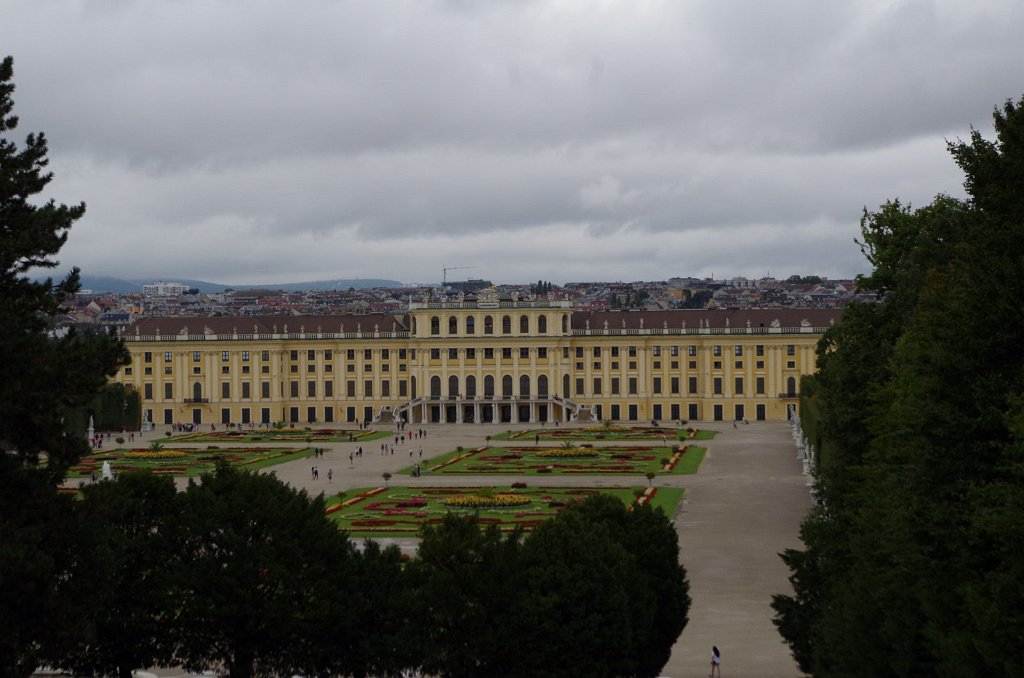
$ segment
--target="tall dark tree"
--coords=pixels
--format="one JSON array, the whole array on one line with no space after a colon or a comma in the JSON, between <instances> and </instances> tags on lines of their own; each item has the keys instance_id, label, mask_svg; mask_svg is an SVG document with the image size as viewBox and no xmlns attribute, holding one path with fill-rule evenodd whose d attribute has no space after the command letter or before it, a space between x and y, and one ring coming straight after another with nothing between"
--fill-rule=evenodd
<instances>
[{"instance_id":1,"label":"tall dark tree","mask_svg":"<svg viewBox=\"0 0 1024 678\"><path fill-rule=\"evenodd\" d=\"M35 269L56 267L54 256L65 243L69 227L84 213L84 206L33 202L51 181L44 134L28 134L22 149L9 137L19 122L13 113L13 58L0 60L0 319L0 460L5 488L0 523L0 639L0 675L18 676L31 672L43 646L82 629L79 615L71 609L78 596L68 594L79 581L84 561L70 520L57 518L67 509L66 500L56 495L55 485L63 479L66 469L88 451L84 436L68 435L65 416L89 402L128 356L120 342L107 336L85 337L73 333L59 339L52 336L53 319L67 296L79 288L77 270L60 282L36 282L29 277Z\"/></svg>"},{"instance_id":2,"label":"tall dark tree","mask_svg":"<svg viewBox=\"0 0 1024 678\"><path fill-rule=\"evenodd\" d=\"M84 487L84 499L74 506L79 524L86 525L93 535L94 567L100 579L88 594L88 611L94 623L89 640L53 656L50 663L83 675L112 675L129 678L135 669L168 664L173 657L174 641L169 621L177 604L171 584L182 540L179 497L172 478L139 471L120 474L116 480L107 480Z\"/></svg>"},{"instance_id":3,"label":"tall dark tree","mask_svg":"<svg viewBox=\"0 0 1024 678\"><path fill-rule=\"evenodd\" d=\"M189 669L216 667L234 677L350 673L350 659L342 642L333 647L323 641L325 630L334 638L357 634L350 609L344 605L357 581L354 550L346 535L325 517L323 497L312 498L285 485L272 476L240 471L221 463L213 474L204 474L199 483L191 482L184 495L182 521L186 536L174 586L178 601L172 626L179 643L176 659Z\"/></svg>"},{"instance_id":4,"label":"tall dark tree","mask_svg":"<svg viewBox=\"0 0 1024 678\"><path fill-rule=\"evenodd\" d=\"M803 670L819 675L1018 675L1024 672L1024 646L1020 642L1024 603L1024 442L1024 359L1019 349L1024 329L1024 100L995 111L996 140L990 142L974 131L969 142L951 143L950 151L966 174L967 202L941 197L916 212L892 203L864 218L864 248L876 271L860 283L881 295L877 306L850 308L842 323L823 338L816 388L822 419L823 446L828 448L818 479L823 505L802 526L805 551L789 551L783 556L793 571L794 596L776 596L777 623Z\"/></svg>"}]
</instances>

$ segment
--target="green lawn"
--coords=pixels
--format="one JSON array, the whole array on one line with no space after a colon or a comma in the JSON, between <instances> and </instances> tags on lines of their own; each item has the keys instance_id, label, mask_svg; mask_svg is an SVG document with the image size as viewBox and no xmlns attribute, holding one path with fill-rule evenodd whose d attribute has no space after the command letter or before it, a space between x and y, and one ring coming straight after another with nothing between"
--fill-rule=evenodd
<instances>
[{"instance_id":1,"label":"green lawn","mask_svg":"<svg viewBox=\"0 0 1024 678\"><path fill-rule=\"evenodd\" d=\"M709 440L715 437L716 431L698 429L694 427L678 428L674 427L636 426L614 425L607 427L603 425L598 425L580 428L543 428L520 431L508 431L491 436L492 440L508 440L520 442L549 441L649 441L662 440L666 443L670 441Z\"/></svg>"},{"instance_id":2,"label":"green lawn","mask_svg":"<svg viewBox=\"0 0 1024 678\"><path fill-rule=\"evenodd\" d=\"M580 501L590 494L603 493L618 497L625 503L633 503L636 491L653 493L644 499L671 517L683 496L681 488L648 488L639 486L620 488L570 488L536 487L514 488L506 485L491 487L465 487L457 488L425 487L361 488L344 493L344 500L334 497L328 499L327 511L330 518L354 537L383 537L416 536L422 524L439 524L447 512L453 512L467 515L476 514L482 524L496 524L504 531L509 531L520 525L527 531L558 513L568 503ZM497 495L511 495L514 500L523 504L501 508L459 508L446 505L442 500L468 496L486 496L491 501Z\"/></svg>"},{"instance_id":3,"label":"green lawn","mask_svg":"<svg viewBox=\"0 0 1024 678\"><path fill-rule=\"evenodd\" d=\"M422 474L459 474L482 475L486 474L527 475L571 474L590 475L624 474L643 475L649 472L660 474L696 474L708 448L691 445L681 445L682 453L676 458L671 447L644 445L616 446L577 446L574 451L595 456L550 457L540 456L546 452L558 455L565 450L561 446L542 445L491 447L452 451L419 463ZM414 467L410 466L398 471L404 474L412 474ZM665 459L670 460L667 468L661 461Z\"/></svg>"},{"instance_id":4,"label":"green lawn","mask_svg":"<svg viewBox=\"0 0 1024 678\"><path fill-rule=\"evenodd\" d=\"M231 442L244 443L267 442L307 442L311 443L322 442L364 442L392 436L390 432L375 430L341 429L290 429L257 429L248 430L224 430L189 433L169 437L167 442Z\"/></svg>"},{"instance_id":5,"label":"green lawn","mask_svg":"<svg viewBox=\"0 0 1024 678\"><path fill-rule=\"evenodd\" d=\"M69 470L68 478L88 478L94 473L101 478L103 462L107 461L115 474L124 471L147 469L158 474L180 476L195 476L214 469L218 462L225 461L232 465L252 469L257 469L311 456L314 452L313 448L277 447L258 447L254 448L238 447L220 448L215 445L206 448L190 447L166 447L155 453L147 448L101 450L87 456Z\"/></svg>"}]
</instances>

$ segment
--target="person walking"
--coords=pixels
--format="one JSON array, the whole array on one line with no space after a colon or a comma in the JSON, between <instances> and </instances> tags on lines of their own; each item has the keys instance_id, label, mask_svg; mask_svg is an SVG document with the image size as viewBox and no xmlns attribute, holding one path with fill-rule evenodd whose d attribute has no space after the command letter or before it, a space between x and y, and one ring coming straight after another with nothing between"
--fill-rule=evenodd
<instances>
[{"instance_id":1,"label":"person walking","mask_svg":"<svg viewBox=\"0 0 1024 678\"><path fill-rule=\"evenodd\" d=\"M718 678L721 678L721 673L720 669L721 661L721 655L718 647L713 645L711 657L711 670L710 677L714 678L717 671Z\"/></svg>"}]
</instances>

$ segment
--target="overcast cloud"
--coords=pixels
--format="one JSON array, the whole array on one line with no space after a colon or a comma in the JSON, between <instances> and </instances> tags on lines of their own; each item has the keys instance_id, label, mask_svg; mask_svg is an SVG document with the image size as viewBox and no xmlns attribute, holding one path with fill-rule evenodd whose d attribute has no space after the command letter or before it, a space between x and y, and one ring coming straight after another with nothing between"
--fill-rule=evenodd
<instances>
[{"instance_id":1,"label":"overcast cloud","mask_svg":"<svg viewBox=\"0 0 1024 678\"><path fill-rule=\"evenodd\" d=\"M1024 94L1024 4L1017 0L951 0L824 2L817 0L514 1L144 0L6 0L0 13L0 53L15 57L17 138L41 129L49 137L54 199L88 204L59 259L97 276L205 279L228 284L364 277L426 282L440 280L442 265L471 267L449 273L449 280L483 277L498 281L654 280L687 275L723 277L804 274L849 277L868 269L854 241L861 212L893 198L923 206L939 193L962 195L962 176L946 152L945 141L967 137L972 126L989 135L993 107Z\"/></svg>"}]
</instances>

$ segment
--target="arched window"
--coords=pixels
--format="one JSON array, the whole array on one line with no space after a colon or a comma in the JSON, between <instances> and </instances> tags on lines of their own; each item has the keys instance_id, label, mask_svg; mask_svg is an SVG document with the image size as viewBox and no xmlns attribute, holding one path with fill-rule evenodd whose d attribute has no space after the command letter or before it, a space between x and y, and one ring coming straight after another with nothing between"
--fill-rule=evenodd
<instances>
[{"instance_id":1,"label":"arched window","mask_svg":"<svg viewBox=\"0 0 1024 678\"><path fill-rule=\"evenodd\" d=\"M520 378L519 393L520 397L529 397L530 393L530 379L528 375L522 375Z\"/></svg>"},{"instance_id":2,"label":"arched window","mask_svg":"<svg viewBox=\"0 0 1024 678\"><path fill-rule=\"evenodd\" d=\"M543 375L538 376L537 385L538 396L542 397L546 397L549 395L548 390L548 379L547 375Z\"/></svg>"},{"instance_id":3,"label":"arched window","mask_svg":"<svg viewBox=\"0 0 1024 678\"><path fill-rule=\"evenodd\" d=\"M519 322L519 330L520 334L529 334L529 318L525 315L521 315Z\"/></svg>"},{"instance_id":4,"label":"arched window","mask_svg":"<svg viewBox=\"0 0 1024 678\"><path fill-rule=\"evenodd\" d=\"M562 396L567 398L569 397L570 383L570 378L568 374L563 375Z\"/></svg>"},{"instance_id":5,"label":"arched window","mask_svg":"<svg viewBox=\"0 0 1024 678\"><path fill-rule=\"evenodd\" d=\"M202 397L202 387L201 383L197 382L193 386L193 400L197 402L201 401Z\"/></svg>"},{"instance_id":6,"label":"arched window","mask_svg":"<svg viewBox=\"0 0 1024 678\"><path fill-rule=\"evenodd\" d=\"M430 321L431 335L438 335L440 332L440 322L438 316L433 316Z\"/></svg>"},{"instance_id":7,"label":"arched window","mask_svg":"<svg viewBox=\"0 0 1024 678\"><path fill-rule=\"evenodd\" d=\"M568 329L567 325L568 323L568 317L565 313L561 317L561 330L562 334L568 334Z\"/></svg>"},{"instance_id":8,"label":"arched window","mask_svg":"<svg viewBox=\"0 0 1024 678\"><path fill-rule=\"evenodd\" d=\"M441 382L440 377L435 375L436 376L431 377L430 386L430 393L431 397L441 397Z\"/></svg>"},{"instance_id":9,"label":"arched window","mask_svg":"<svg viewBox=\"0 0 1024 678\"><path fill-rule=\"evenodd\" d=\"M458 377L453 375L449 377L448 382L448 394L450 397L454 397L458 395L459 389L458 387L459 385Z\"/></svg>"},{"instance_id":10,"label":"arched window","mask_svg":"<svg viewBox=\"0 0 1024 678\"><path fill-rule=\"evenodd\" d=\"M466 334L470 335L475 334L475 321L474 316L468 316L466 319Z\"/></svg>"},{"instance_id":11,"label":"arched window","mask_svg":"<svg viewBox=\"0 0 1024 678\"><path fill-rule=\"evenodd\" d=\"M796 395L796 379L792 376L787 378L787 395L792 396Z\"/></svg>"},{"instance_id":12,"label":"arched window","mask_svg":"<svg viewBox=\"0 0 1024 678\"><path fill-rule=\"evenodd\" d=\"M488 315L484 317L484 334L487 335L493 334L494 330L493 324L493 320L492 316Z\"/></svg>"},{"instance_id":13,"label":"arched window","mask_svg":"<svg viewBox=\"0 0 1024 678\"><path fill-rule=\"evenodd\" d=\"M511 397L513 388L513 380L510 375L506 375L502 377L502 397Z\"/></svg>"},{"instance_id":14,"label":"arched window","mask_svg":"<svg viewBox=\"0 0 1024 678\"><path fill-rule=\"evenodd\" d=\"M454 316L450 316L448 320L448 334L457 334L458 330L457 324L457 318Z\"/></svg>"},{"instance_id":15,"label":"arched window","mask_svg":"<svg viewBox=\"0 0 1024 678\"><path fill-rule=\"evenodd\" d=\"M547 334L547 320L545 315L540 315L538 318L538 333L543 334Z\"/></svg>"},{"instance_id":16,"label":"arched window","mask_svg":"<svg viewBox=\"0 0 1024 678\"><path fill-rule=\"evenodd\" d=\"M502 319L502 334L510 334L512 330L511 329L511 320L510 316L505 315Z\"/></svg>"},{"instance_id":17,"label":"arched window","mask_svg":"<svg viewBox=\"0 0 1024 678\"><path fill-rule=\"evenodd\" d=\"M484 395L488 397L494 397L494 377L491 375L486 375L484 379Z\"/></svg>"},{"instance_id":18,"label":"arched window","mask_svg":"<svg viewBox=\"0 0 1024 678\"><path fill-rule=\"evenodd\" d=\"M476 379L474 375L470 375L466 377L465 387L466 391L465 395L470 398L474 398L476 395Z\"/></svg>"}]
</instances>

